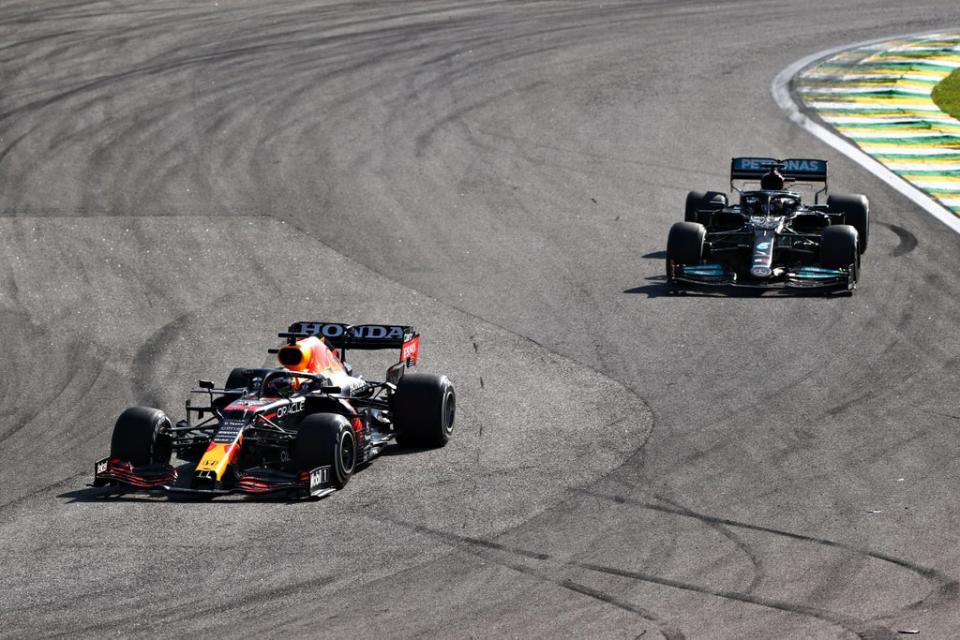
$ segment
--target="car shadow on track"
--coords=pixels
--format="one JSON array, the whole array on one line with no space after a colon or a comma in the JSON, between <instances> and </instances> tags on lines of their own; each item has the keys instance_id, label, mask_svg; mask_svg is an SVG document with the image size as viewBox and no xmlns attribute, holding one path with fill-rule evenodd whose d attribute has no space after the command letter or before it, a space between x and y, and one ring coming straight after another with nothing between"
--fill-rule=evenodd
<instances>
[{"instance_id":1,"label":"car shadow on track","mask_svg":"<svg viewBox=\"0 0 960 640\"><path fill-rule=\"evenodd\" d=\"M81 503L109 501L140 502L162 502L170 500L168 496L157 493L124 491L115 487L96 487L88 486L83 488L58 494L57 497L63 499L69 503Z\"/></svg>"},{"instance_id":2,"label":"car shadow on track","mask_svg":"<svg viewBox=\"0 0 960 640\"><path fill-rule=\"evenodd\" d=\"M402 456L414 454L421 454L433 450L433 448L427 447L408 446L396 444L392 444L382 451L379 455L383 457Z\"/></svg>"},{"instance_id":3,"label":"car shadow on track","mask_svg":"<svg viewBox=\"0 0 960 640\"><path fill-rule=\"evenodd\" d=\"M667 255L665 250L661 250L646 254L640 257L647 259L654 259L665 260Z\"/></svg>"}]
</instances>

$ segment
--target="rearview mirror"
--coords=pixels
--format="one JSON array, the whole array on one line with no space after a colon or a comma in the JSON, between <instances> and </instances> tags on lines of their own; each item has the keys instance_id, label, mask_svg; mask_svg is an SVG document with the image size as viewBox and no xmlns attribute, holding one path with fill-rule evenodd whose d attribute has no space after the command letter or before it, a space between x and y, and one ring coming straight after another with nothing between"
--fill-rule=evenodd
<instances>
[{"instance_id":1,"label":"rearview mirror","mask_svg":"<svg viewBox=\"0 0 960 640\"><path fill-rule=\"evenodd\" d=\"M210 390L214 389L214 383L209 380L202 380L202 379L198 381L198 386L203 389Z\"/></svg>"}]
</instances>

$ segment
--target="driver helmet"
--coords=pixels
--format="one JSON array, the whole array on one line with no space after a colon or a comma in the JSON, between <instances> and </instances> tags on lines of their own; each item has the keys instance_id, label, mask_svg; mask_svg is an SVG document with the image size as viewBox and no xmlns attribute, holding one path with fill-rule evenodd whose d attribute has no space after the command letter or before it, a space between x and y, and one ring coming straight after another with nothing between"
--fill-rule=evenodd
<instances>
[{"instance_id":1,"label":"driver helmet","mask_svg":"<svg viewBox=\"0 0 960 640\"><path fill-rule=\"evenodd\" d=\"M276 375L269 379L263 393L267 397L277 397L284 398L288 397L294 393L300 388L299 379L288 375Z\"/></svg>"},{"instance_id":2,"label":"driver helmet","mask_svg":"<svg viewBox=\"0 0 960 640\"><path fill-rule=\"evenodd\" d=\"M762 190L784 190L785 180L783 176L775 166L770 171L761 177L760 185Z\"/></svg>"}]
</instances>

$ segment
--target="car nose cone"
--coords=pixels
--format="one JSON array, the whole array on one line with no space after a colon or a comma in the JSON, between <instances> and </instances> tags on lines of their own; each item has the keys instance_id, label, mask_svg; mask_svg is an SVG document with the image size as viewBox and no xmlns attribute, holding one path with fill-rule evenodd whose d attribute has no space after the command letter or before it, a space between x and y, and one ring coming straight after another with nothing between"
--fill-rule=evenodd
<instances>
[{"instance_id":1,"label":"car nose cone","mask_svg":"<svg viewBox=\"0 0 960 640\"><path fill-rule=\"evenodd\" d=\"M755 266L751 268L751 275L760 278L765 278L771 276L771 268L764 266Z\"/></svg>"}]
</instances>

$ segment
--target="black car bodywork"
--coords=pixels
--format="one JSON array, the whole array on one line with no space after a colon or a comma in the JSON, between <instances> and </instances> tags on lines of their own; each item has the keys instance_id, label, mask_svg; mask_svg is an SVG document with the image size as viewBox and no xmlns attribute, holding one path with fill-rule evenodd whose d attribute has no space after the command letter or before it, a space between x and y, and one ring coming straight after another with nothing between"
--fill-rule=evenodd
<instances>
[{"instance_id":1,"label":"black car bodywork","mask_svg":"<svg viewBox=\"0 0 960 640\"><path fill-rule=\"evenodd\" d=\"M820 196L827 194L827 161L815 159L733 158L731 165L731 190L739 194L739 202L730 205L724 192L688 193L684 222L674 224L668 237L666 264L667 282L673 289L693 285L767 288L812 288L854 290L858 281L861 255L866 248L869 230L869 205L865 196L857 195L828 195L825 203L820 203ZM787 183L780 189L743 189L744 184L759 180L773 171ZM804 202L797 186L814 186L814 204Z\"/></svg>"}]
</instances>

